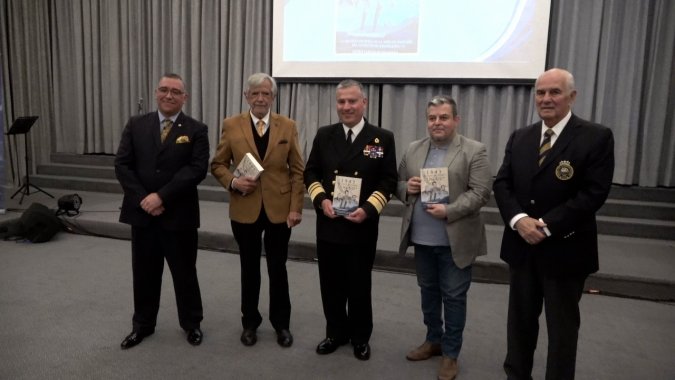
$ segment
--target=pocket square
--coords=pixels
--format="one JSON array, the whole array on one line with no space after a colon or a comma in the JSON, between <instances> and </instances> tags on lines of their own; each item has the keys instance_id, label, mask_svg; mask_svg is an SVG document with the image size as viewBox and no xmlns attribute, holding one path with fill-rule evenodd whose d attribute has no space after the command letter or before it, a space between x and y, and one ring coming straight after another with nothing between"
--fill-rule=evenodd
<instances>
[{"instance_id":1,"label":"pocket square","mask_svg":"<svg viewBox=\"0 0 675 380\"><path fill-rule=\"evenodd\" d=\"M186 135L181 135L183 136L179 136L176 140L176 144L178 144L189 143L190 141L189 137Z\"/></svg>"}]
</instances>

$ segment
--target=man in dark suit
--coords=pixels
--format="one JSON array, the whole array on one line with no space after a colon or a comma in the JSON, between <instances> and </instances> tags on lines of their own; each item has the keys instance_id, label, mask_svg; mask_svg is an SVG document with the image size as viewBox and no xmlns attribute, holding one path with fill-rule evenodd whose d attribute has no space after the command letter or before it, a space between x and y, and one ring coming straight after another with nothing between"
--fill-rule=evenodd
<instances>
[{"instance_id":1,"label":"man in dark suit","mask_svg":"<svg viewBox=\"0 0 675 380\"><path fill-rule=\"evenodd\" d=\"M209 145L206 125L182 113L181 109L187 98L184 82L178 74L165 74L160 80L155 95L159 111L131 118L125 127L115 160L115 173L124 191L120 222L132 225L132 262L134 297L133 331L120 343L123 349L131 348L153 333L159 308L163 267L166 258L173 279L180 326L186 331L188 342L193 345L201 344L203 336L200 326L203 315L201 298L196 269L197 249L197 231L200 221L197 186L205 177L208 167Z\"/></svg>"},{"instance_id":2,"label":"man in dark suit","mask_svg":"<svg viewBox=\"0 0 675 380\"><path fill-rule=\"evenodd\" d=\"M538 318L544 305L549 339L546 379L574 379L578 332L580 324L579 303L587 276L598 270L597 230L595 214L605 201L611 188L614 167L613 134L609 128L580 119L570 111L576 96L573 76L563 69L552 69L542 74L535 83L535 104L542 121L513 132L507 144L503 163L497 174L493 188L496 200L505 225L500 257L510 265L510 286L507 331L507 354L504 365L508 379L530 379L538 334Z\"/></svg>"},{"instance_id":3,"label":"man in dark suit","mask_svg":"<svg viewBox=\"0 0 675 380\"><path fill-rule=\"evenodd\" d=\"M326 337L317 347L317 354L330 354L340 346L351 340L355 357L361 360L368 360L370 356L369 338L372 332L371 273L377 244L379 215L397 188L397 176L394 137L391 132L369 124L363 117L367 101L362 85L354 80L346 80L338 84L336 92L336 105L340 123L321 127L316 134L305 170L305 183L317 213L316 233L317 237L317 252L323 308L327 324ZM345 216L337 216L333 208L333 194L336 176L345 176L361 179L358 209Z\"/></svg>"},{"instance_id":4,"label":"man in dark suit","mask_svg":"<svg viewBox=\"0 0 675 380\"><path fill-rule=\"evenodd\" d=\"M284 347L290 347L294 341L289 329L291 307L286 266L291 228L301 223L304 192L302 177L304 165L298 141L298 134L295 121L270 111L277 92L276 80L264 73L250 75L245 95L251 110L224 120L221 137L216 154L211 164L211 172L230 193L230 215L232 230L240 250L242 296L241 305L243 332L239 340L246 346L254 345L257 340L256 330L263 320L258 308L261 281L260 264L263 235L269 279L270 305L269 318L276 331L278 344ZM231 162L236 166L247 153L251 153L262 166L264 170L258 179L241 176L236 178L230 168Z\"/></svg>"}]
</instances>

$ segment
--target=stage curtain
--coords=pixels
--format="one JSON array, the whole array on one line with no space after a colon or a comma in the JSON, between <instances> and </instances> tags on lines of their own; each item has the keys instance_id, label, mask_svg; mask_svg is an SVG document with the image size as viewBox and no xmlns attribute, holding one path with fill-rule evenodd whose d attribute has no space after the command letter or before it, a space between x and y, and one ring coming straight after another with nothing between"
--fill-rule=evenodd
<instances>
[{"instance_id":1,"label":"stage curtain","mask_svg":"<svg viewBox=\"0 0 675 380\"><path fill-rule=\"evenodd\" d=\"M153 91L162 72L177 72L187 81L189 98L184 111L210 126L211 153L215 151L223 118L247 110L243 95L246 77L257 71L271 72L272 0L244 1L192 0L0 0L0 45L2 53L7 126L17 116L36 114L41 117L30 139L36 163L49 162L50 152L89 153L115 153L126 119L137 113L155 109ZM553 0L547 67L565 67L575 75L578 97L573 110L578 116L612 127L616 139L616 166L614 178L615 184L649 186L675 186L675 138L673 54L675 43L675 2L666 0ZM368 120L395 132L398 158L409 143L425 135L425 106L431 95L448 93L458 100L461 120L460 133L486 143L493 174L501 164L505 144L511 132L537 120L530 85L483 85L419 83L394 84L383 82L366 84L369 99ZM318 82L314 83L280 83L277 110L297 120L305 157L318 127L337 121L334 104L335 83ZM452 50L452 40L462 35L447 37L447 48ZM23 160L20 146L16 153L19 161Z\"/></svg>"}]
</instances>

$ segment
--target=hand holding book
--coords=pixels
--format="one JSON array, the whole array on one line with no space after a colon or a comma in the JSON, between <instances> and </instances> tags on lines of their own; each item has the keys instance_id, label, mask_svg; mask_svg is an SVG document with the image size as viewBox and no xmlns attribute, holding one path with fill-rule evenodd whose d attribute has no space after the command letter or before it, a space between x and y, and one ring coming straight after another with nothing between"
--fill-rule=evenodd
<instances>
[{"instance_id":1,"label":"hand holding book","mask_svg":"<svg viewBox=\"0 0 675 380\"><path fill-rule=\"evenodd\" d=\"M252 180L257 180L264 170L262 166L250 152L243 157L237 166L233 174L236 178L247 177L254 179Z\"/></svg>"},{"instance_id":2,"label":"hand holding book","mask_svg":"<svg viewBox=\"0 0 675 380\"><path fill-rule=\"evenodd\" d=\"M242 193L242 196L252 192L257 188L258 184L257 180L247 176L243 176L239 177L235 177L232 182L232 187Z\"/></svg>"},{"instance_id":3,"label":"hand holding book","mask_svg":"<svg viewBox=\"0 0 675 380\"><path fill-rule=\"evenodd\" d=\"M350 214L358 208L360 204L361 178L348 177L344 176L336 176L333 199L333 209L336 214L341 216L345 216Z\"/></svg>"},{"instance_id":4,"label":"hand holding book","mask_svg":"<svg viewBox=\"0 0 675 380\"><path fill-rule=\"evenodd\" d=\"M420 170L421 184L421 200L423 204L439 204L437 203L445 204L449 203L448 176L447 168L423 168Z\"/></svg>"},{"instance_id":5,"label":"hand holding book","mask_svg":"<svg viewBox=\"0 0 675 380\"><path fill-rule=\"evenodd\" d=\"M257 181L264 169L258 162L253 155L249 151L242 159L237 166L234 172L235 179L232 182L232 187L245 195L256 190L258 184Z\"/></svg>"}]
</instances>

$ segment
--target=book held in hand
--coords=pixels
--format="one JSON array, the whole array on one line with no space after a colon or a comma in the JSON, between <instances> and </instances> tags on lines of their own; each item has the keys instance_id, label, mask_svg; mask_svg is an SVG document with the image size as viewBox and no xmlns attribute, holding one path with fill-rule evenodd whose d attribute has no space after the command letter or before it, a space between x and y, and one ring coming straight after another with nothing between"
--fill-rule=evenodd
<instances>
[{"instance_id":1,"label":"book held in hand","mask_svg":"<svg viewBox=\"0 0 675 380\"><path fill-rule=\"evenodd\" d=\"M440 168L422 168L420 173L421 181L421 200L423 204L438 204L442 203L445 204L449 203L448 176L447 167L442 167Z\"/></svg>"},{"instance_id":2,"label":"book held in hand","mask_svg":"<svg viewBox=\"0 0 675 380\"><path fill-rule=\"evenodd\" d=\"M357 209L359 205L359 200L361 188L361 178L348 177L344 176L336 176L333 198L333 208L336 214L339 215L344 216L349 214Z\"/></svg>"},{"instance_id":3,"label":"book held in hand","mask_svg":"<svg viewBox=\"0 0 675 380\"><path fill-rule=\"evenodd\" d=\"M237 166L233 173L235 177L249 177L257 180L261 174L265 170L249 151L242 159Z\"/></svg>"}]
</instances>

